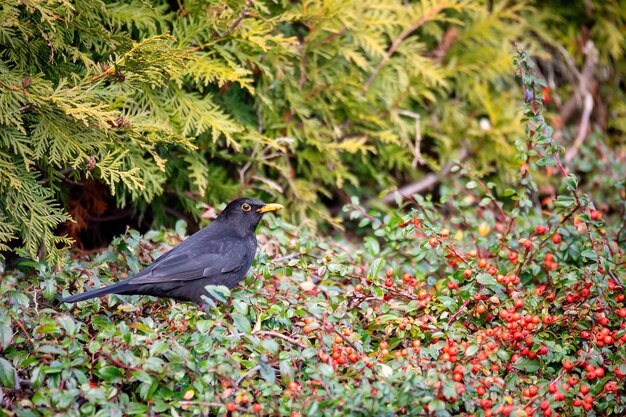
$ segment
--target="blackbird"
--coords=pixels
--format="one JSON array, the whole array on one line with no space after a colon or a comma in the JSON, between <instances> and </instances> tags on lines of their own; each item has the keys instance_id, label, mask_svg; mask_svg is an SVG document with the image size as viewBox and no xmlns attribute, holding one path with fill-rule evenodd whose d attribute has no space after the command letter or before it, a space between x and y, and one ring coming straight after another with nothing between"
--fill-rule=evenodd
<instances>
[{"instance_id":1,"label":"blackbird","mask_svg":"<svg viewBox=\"0 0 626 417\"><path fill-rule=\"evenodd\" d=\"M63 302L72 303L108 294L132 295L137 294L171 298L181 301L191 301L203 305L202 295L208 296L205 285L222 285L232 289L244 278L251 265L256 252L257 244L255 230L262 217L265 213L279 210L283 207L279 204L266 204L256 199L243 198L231 201L214 222L194 234L177 246L163 255L137 274L111 285L64 298Z\"/></svg>"}]
</instances>

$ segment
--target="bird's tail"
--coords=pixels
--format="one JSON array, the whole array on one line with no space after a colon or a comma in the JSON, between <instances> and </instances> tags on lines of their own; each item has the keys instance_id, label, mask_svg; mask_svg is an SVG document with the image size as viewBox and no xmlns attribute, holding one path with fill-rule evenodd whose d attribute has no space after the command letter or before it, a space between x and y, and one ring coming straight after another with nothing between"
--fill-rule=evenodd
<instances>
[{"instance_id":1,"label":"bird's tail","mask_svg":"<svg viewBox=\"0 0 626 417\"><path fill-rule=\"evenodd\" d=\"M87 291L83 293L74 295L61 299L62 302L69 303L73 303L97 297L108 294L118 294L123 292L129 288L129 284L123 281L111 285L100 288Z\"/></svg>"}]
</instances>

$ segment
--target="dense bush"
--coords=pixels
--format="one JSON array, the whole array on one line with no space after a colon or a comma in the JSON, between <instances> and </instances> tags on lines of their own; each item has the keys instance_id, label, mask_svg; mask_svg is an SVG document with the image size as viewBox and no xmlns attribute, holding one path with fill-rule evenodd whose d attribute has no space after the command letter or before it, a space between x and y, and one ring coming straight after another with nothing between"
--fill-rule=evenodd
<instances>
[{"instance_id":1,"label":"dense bush","mask_svg":"<svg viewBox=\"0 0 626 417\"><path fill-rule=\"evenodd\" d=\"M232 292L213 291L222 300L208 315L189 305L138 297L112 296L72 305L56 306L54 296L117 280L128 269L134 272L180 240L183 233L152 232L143 237L133 230L115 240L109 249L93 257L76 254L59 269L33 263L36 272L6 271L0 285L0 375L2 410L16 416L61 415L225 415L356 416L389 415L539 416L624 415L626 411L626 303L623 237L623 183L606 181L601 206L593 202L591 190L582 189L563 156L542 113L542 82L528 70L533 65L521 51L515 61L525 89L527 135L517 142L519 174L504 198L495 198L493 183L482 181L467 165L456 165L442 190L441 205L417 195L396 215L365 211L356 199L344 208L346 219L365 237L360 241L326 239L276 218L259 230L260 251L250 277ZM588 181L592 183L606 171L623 177L624 164L594 141L581 150L581 164L591 160ZM554 186L554 194L545 199L534 178L542 172L555 170L542 187Z\"/></svg>"},{"instance_id":2,"label":"dense bush","mask_svg":"<svg viewBox=\"0 0 626 417\"><path fill-rule=\"evenodd\" d=\"M234 0L220 1L29 1L4 1L0 13L0 250L18 247L20 256L55 259L67 236L78 240L98 222L116 216L115 206L128 206L170 226L173 213L200 213L199 203L219 204L240 193L273 195L290 204L289 217L296 222L306 221L305 210L317 221L336 221L322 201L348 201L351 194L373 199L384 189L419 180L425 171L438 170L463 155L469 155L477 174L495 174L509 182L514 171L514 139L523 131L515 100L518 89L510 72L510 45L515 38L534 43L536 54L546 59L542 69L551 89L552 104L560 113L559 132L568 140L584 92L589 92L597 109L591 123L612 129L612 137L623 141L625 115L622 74L624 66L625 10L612 2L532 2L437 0L414 1L345 0L289 1Z\"/></svg>"}]
</instances>

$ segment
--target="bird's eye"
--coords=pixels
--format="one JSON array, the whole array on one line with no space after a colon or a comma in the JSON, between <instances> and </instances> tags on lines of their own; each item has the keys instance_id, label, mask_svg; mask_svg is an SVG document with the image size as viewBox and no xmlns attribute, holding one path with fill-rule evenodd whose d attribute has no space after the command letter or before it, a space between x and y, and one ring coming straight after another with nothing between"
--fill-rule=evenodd
<instances>
[{"instance_id":1,"label":"bird's eye","mask_svg":"<svg viewBox=\"0 0 626 417\"><path fill-rule=\"evenodd\" d=\"M251 210L251 206L247 203L243 203L241 207L244 212L249 212Z\"/></svg>"}]
</instances>

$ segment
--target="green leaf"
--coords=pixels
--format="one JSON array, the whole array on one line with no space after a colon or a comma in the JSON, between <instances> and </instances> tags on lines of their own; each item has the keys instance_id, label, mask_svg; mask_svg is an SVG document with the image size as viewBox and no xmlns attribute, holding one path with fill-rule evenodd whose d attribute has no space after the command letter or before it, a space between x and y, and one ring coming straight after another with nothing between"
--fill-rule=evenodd
<instances>
[{"instance_id":1,"label":"green leaf","mask_svg":"<svg viewBox=\"0 0 626 417\"><path fill-rule=\"evenodd\" d=\"M10 345L12 341L13 337L13 331L11 325L10 317L8 314L4 314L0 311L0 351L7 349Z\"/></svg>"},{"instance_id":2,"label":"green leaf","mask_svg":"<svg viewBox=\"0 0 626 417\"><path fill-rule=\"evenodd\" d=\"M120 382L124 374L123 370L114 366L105 366L98 369L94 372L102 379L109 382Z\"/></svg>"},{"instance_id":3,"label":"green leaf","mask_svg":"<svg viewBox=\"0 0 626 417\"><path fill-rule=\"evenodd\" d=\"M17 374L12 364L4 358L0 357L0 387L11 388L15 387L17 382L16 380Z\"/></svg>"},{"instance_id":4,"label":"green leaf","mask_svg":"<svg viewBox=\"0 0 626 417\"><path fill-rule=\"evenodd\" d=\"M516 362L512 365L512 366L517 369L522 370L528 373L533 373L539 370L540 368L540 363L537 361L533 359L525 358L521 358Z\"/></svg>"},{"instance_id":5,"label":"green leaf","mask_svg":"<svg viewBox=\"0 0 626 417\"><path fill-rule=\"evenodd\" d=\"M211 297L220 302L225 303L231 295L230 289L228 287L221 285L206 285L205 288Z\"/></svg>"},{"instance_id":6,"label":"green leaf","mask_svg":"<svg viewBox=\"0 0 626 417\"><path fill-rule=\"evenodd\" d=\"M582 251L580 255L588 259L596 259L596 253L595 251L591 249L587 249L587 250Z\"/></svg>"},{"instance_id":7,"label":"green leaf","mask_svg":"<svg viewBox=\"0 0 626 417\"><path fill-rule=\"evenodd\" d=\"M571 174L566 177L565 177L564 181L567 187L570 191L574 191L576 190L578 186L578 182L574 174Z\"/></svg>"},{"instance_id":8,"label":"green leaf","mask_svg":"<svg viewBox=\"0 0 626 417\"><path fill-rule=\"evenodd\" d=\"M495 278L491 275L486 273L481 273L476 276L476 281L481 284L487 287L493 288L504 289L505 287L497 282Z\"/></svg>"},{"instance_id":9,"label":"green leaf","mask_svg":"<svg viewBox=\"0 0 626 417\"><path fill-rule=\"evenodd\" d=\"M465 352L465 356L467 357L471 357L477 353L479 349L479 346L475 344L469 345Z\"/></svg>"},{"instance_id":10,"label":"green leaf","mask_svg":"<svg viewBox=\"0 0 626 417\"><path fill-rule=\"evenodd\" d=\"M445 307L451 310L456 309L458 308L458 304L456 300L450 297L446 296L439 296L438 299Z\"/></svg>"},{"instance_id":11,"label":"green leaf","mask_svg":"<svg viewBox=\"0 0 626 417\"><path fill-rule=\"evenodd\" d=\"M242 333L249 334L251 331L251 325L248 319L243 315L239 313L232 313L231 316L238 330L242 332Z\"/></svg>"},{"instance_id":12,"label":"green leaf","mask_svg":"<svg viewBox=\"0 0 626 417\"><path fill-rule=\"evenodd\" d=\"M125 413L131 415L147 415L149 410L148 406L149 405L132 402L126 406L124 410Z\"/></svg>"},{"instance_id":13,"label":"green leaf","mask_svg":"<svg viewBox=\"0 0 626 417\"><path fill-rule=\"evenodd\" d=\"M374 278L378 276L382 269L384 265L384 260L381 258L377 258L371 262L369 267L368 270L368 278Z\"/></svg>"},{"instance_id":14,"label":"green leaf","mask_svg":"<svg viewBox=\"0 0 626 417\"><path fill-rule=\"evenodd\" d=\"M540 166L556 166L557 163L555 158L553 157L548 157L540 159L535 163Z\"/></svg>"},{"instance_id":15,"label":"green leaf","mask_svg":"<svg viewBox=\"0 0 626 417\"><path fill-rule=\"evenodd\" d=\"M60 333L59 329L55 324L51 323L47 323L40 326L35 329L35 334L45 334Z\"/></svg>"}]
</instances>

